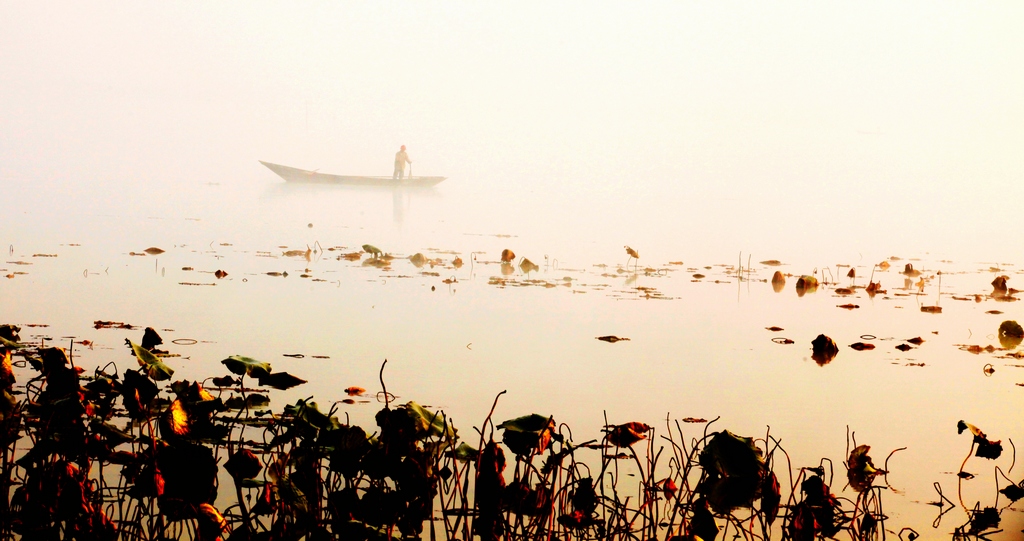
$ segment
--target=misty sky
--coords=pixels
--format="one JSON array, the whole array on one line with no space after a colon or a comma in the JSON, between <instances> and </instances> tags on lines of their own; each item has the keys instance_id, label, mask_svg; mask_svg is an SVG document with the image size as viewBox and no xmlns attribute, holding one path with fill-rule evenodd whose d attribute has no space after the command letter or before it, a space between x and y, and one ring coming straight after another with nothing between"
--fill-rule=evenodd
<instances>
[{"instance_id":1,"label":"misty sky","mask_svg":"<svg viewBox=\"0 0 1024 541\"><path fill-rule=\"evenodd\" d=\"M256 159L345 174L388 174L397 145L408 144L417 174L436 174L477 183L563 182L576 187L676 179L697 194L826 192L879 198L978 199L989 203L1023 195L1021 150L1024 146L1024 4L1017 2L665 2L520 2L505 4L470 2L0 2L0 177L43 183L64 179L93 182L171 182L183 176L204 180L265 176Z\"/></svg>"}]
</instances>

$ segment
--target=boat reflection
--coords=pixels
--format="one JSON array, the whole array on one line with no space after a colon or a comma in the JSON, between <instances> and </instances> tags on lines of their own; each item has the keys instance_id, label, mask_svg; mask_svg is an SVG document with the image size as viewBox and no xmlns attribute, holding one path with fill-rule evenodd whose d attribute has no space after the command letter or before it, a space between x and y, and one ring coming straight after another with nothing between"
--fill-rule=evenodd
<instances>
[{"instance_id":1,"label":"boat reflection","mask_svg":"<svg viewBox=\"0 0 1024 541\"><path fill-rule=\"evenodd\" d=\"M264 193L264 197L274 200L275 206L288 207L293 205L307 206L311 200L340 209L347 209L356 206L366 212L377 212L384 209L375 208L382 202L381 197L390 192L393 222L397 225L402 225L415 200L441 197L439 191L434 187L400 186L355 186L318 183L289 183L276 183L268 187Z\"/></svg>"}]
</instances>

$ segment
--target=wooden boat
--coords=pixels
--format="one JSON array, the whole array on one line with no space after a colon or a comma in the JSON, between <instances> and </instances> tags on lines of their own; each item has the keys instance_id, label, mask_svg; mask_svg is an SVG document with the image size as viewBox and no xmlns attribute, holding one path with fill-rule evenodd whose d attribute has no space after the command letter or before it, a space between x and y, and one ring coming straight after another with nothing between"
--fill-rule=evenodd
<instances>
[{"instance_id":1,"label":"wooden boat","mask_svg":"<svg viewBox=\"0 0 1024 541\"><path fill-rule=\"evenodd\" d=\"M390 177L378 176L354 176L336 175L307 170L261 161L259 162L288 182L321 183L362 186L392 186L415 187L430 187L444 181L447 177L433 176L410 176L398 181Z\"/></svg>"}]
</instances>

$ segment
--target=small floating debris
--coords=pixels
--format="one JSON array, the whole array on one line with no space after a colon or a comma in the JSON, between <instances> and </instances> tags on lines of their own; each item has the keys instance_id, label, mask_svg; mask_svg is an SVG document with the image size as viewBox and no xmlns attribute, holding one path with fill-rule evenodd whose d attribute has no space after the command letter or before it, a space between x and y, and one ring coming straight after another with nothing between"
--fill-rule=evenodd
<instances>
[{"instance_id":1,"label":"small floating debris","mask_svg":"<svg viewBox=\"0 0 1024 541\"><path fill-rule=\"evenodd\" d=\"M783 331L784 329L780 327L776 326L772 326L770 327L766 327L766 330L773 331L771 332L776 332Z\"/></svg>"},{"instance_id":2,"label":"small floating debris","mask_svg":"<svg viewBox=\"0 0 1024 541\"><path fill-rule=\"evenodd\" d=\"M849 346L856 351L871 350L875 349L875 344L861 342L857 342Z\"/></svg>"},{"instance_id":3,"label":"small floating debris","mask_svg":"<svg viewBox=\"0 0 1024 541\"><path fill-rule=\"evenodd\" d=\"M162 254L166 251L162 249L157 247L150 247L144 250L145 254L156 255Z\"/></svg>"},{"instance_id":4,"label":"small floating debris","mask_svg":"<svg viewBox=\"0 0 1024 541\"><path fill-rule=\"evenodd\" d=\"M98 330L106 328L108 329L112 328L119 329L127 329L132 330L138 327L122 322L116 322L112 321L96 320L94 323L94 328Z\"/></svg>"},{"instance_id":5,"label":"small floating debris","mask_svg":"<svg viewBox=\"0 0 1024 541\"><path fill-rule=\"evenodd\" d=\"M595 338L598 340L605 341L610 343L614 343L620 341L630 341L630 338L623 337L619 337L612 335L608 335L606 336L600 336Z\"/></svg>"}]
</instances>

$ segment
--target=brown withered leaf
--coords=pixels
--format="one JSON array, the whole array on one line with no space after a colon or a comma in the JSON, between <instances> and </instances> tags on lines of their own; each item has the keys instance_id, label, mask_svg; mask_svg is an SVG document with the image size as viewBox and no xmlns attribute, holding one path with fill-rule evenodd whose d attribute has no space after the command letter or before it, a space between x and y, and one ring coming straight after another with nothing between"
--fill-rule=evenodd
<instances>
[{"instance_id":1,"label":"brown withered leaf","mask_svg":"<svg viewBox=\"0 0 1024 541\"><path fill-rule=\"evenodd\" d=\"M706 423L708 419L701 418L687 417L683 419L682 418L682 422L689 423Z\"/></svg>"},{"instance_id":2,"label":"brown withered leaf","mask_svg":"<svg viewBox=\"0 0 1024 541\"><path fill-rule=\"evenodd\" d=\"M767 330L774 332L778 332L784 330L783 328L777 326L774 326L770 327L766 327Z\"/></svg>"},{"instance_id":3,"label":"brown withered leaf","mask_svg":"<svg viewBox=\"0 0 1024 541\"><path fill-rule=\"evenodd\" d=\"M647 438L647 433L651 430L651 426L638 422L632 422L623 424L605 427L605 430L608 434L608 441L612 444L618 447L628 447L637 442Z\"/></svg>"},{"instance_id":4,"label":"brown withered leaf","mask_svg":"<svg viewBox=\"0 0 1024 541\"><path fill-rule=\"evenodd\" d=\"M855 350L860 351L867 350L871 350L875 349L875 345L870 343L856 342L858 343L851 344L850 347Z\"/></svg>"},{"instance_id":5,"label":"brown withered leaf","mask_svg":"<svg viewBox=\"0 0 1024 541\"><path fill-rule=\"evenodd\" d=\"M631 339L624 337L619 337L612 335L608 335L606 336L600 336L595 338L599 340L604 341L611 343L614 343L620 341L628 341Z\"/></svg>"},{"instance_id":6,"label":"brown withered leaf","mask_svg":"<svg viewBox=\"0 0 1024 541\"><path fill-rule=\"evenodd\" d=\"M792 344L796 343L791 339L783 337L777 337L772 339L774 343L786 345Z\"/></svg>"},{"instance_id":7,"label":"brown withered leaf","mask_svg":"<svg viewBox=\"0 0 1024 541\"><path fill-rule=\"evenodd\" d=\"M364 394L366 391L366 389L356 386L352 386L344 390L350 396L358 396Z\"/></svg>"},{"instance_id":8,"label":"brown withered leaf","mask_svg":"<svg viewBox=\"0 0 1024 541\"><path fill-rule=\"evenodd\" d=\"M931 313L941 313L943 309L939 306L921 306L920 310L922 311L920 312Z\"/></svg>"},{"instance_id":9,"label":"brown withered leaf","mask_svg":"<svg viewBox=\"0 0 1024 541\"><path fill-rule=\"evenodd\" d=\"M837 305L837 307L849 310L858 309L860 305L852 304L851 304L847 303L849 304Z\"/></svg>"},{"instance_id":10,"label":"brown withered leaf","mask_svg":"<svg viewBox=\"0 0 1024 541\"><path fill-rule=\"evenodd\" d=\"M910 345L904 344L900 344L896 346L895 347L895 348L901 351L908 351L912 349L913 349Z\"/></svg>"},{"instance_id":11,"label":"brown withered leaf","mask_svg":"<svg viewBox=\"0 0 1024 541\"><path fill-rule=\"evenodd\" d=\"M914 345L920 345L925 341L923 338L919 337L914 337L916 338L907 339L906 342L907 342Z\"/></svg>"}]
</instances>

